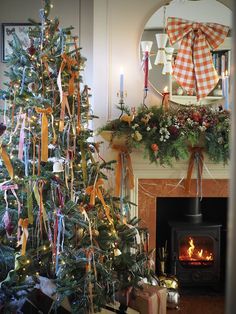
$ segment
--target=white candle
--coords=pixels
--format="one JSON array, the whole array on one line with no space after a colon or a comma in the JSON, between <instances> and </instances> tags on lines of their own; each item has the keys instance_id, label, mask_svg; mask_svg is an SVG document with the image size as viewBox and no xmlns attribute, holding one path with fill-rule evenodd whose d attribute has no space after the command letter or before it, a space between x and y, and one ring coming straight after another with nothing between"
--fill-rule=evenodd
<instances>
[{"instance_id":1,"label":"white candle","mask_svg":"<svg viewBox=\"0 0 236 314\"><path fill-rule=\"evenodd\" d=\"M229 110L229 77L227 73L227 71L224 73L222 73L222 94L224 98L224 108L225 110Z\"/></svg>"},{"instance_id":2,"label":"white candle","mask_svg":"<svg viewBox=\"0 0 236 314\"><path fill-rule=\"evenodd\" d=\"M123 68L121 68L120 73L120 97L123 97L124 91L124 77Z\"/></svg>"}]
</instances>

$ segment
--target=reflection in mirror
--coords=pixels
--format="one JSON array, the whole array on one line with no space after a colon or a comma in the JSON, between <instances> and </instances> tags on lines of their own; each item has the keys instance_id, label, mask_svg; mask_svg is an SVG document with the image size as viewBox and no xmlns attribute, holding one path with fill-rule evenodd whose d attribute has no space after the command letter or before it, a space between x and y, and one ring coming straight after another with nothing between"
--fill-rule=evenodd
<instances>
[{"instance_id":1,"label":"reflection in mirror","mask_svg":"<svg viewBox=\"0 0 236 314\"><path fill-rule=\"evenodd\" d=\"M144 56L144 52L148 43L150 53L149 70L149 83L157 93L161 93L167 85L170 92L170 99L175 102L183 104L197 103L197 98L195 94L191 95L177 83L173 75L170 74L177 54L180 41L171 47L166 32L166 26L168 17L176 17L200 23L218 23L231 27L232 14L231 10L218 1L214 0L187 1L175 0L168 5L162 7L153 14L146 24L141 39L142 46L141 55ZM202 104L223 101L222 92L225 97L225 82L230 73L231 43L230 37L226 37L224 41L212 54L213 63L219 77L219 81L207 97L198 102ZM167 59L163 61L163 57Z\"/></svg>"}]
</instances>

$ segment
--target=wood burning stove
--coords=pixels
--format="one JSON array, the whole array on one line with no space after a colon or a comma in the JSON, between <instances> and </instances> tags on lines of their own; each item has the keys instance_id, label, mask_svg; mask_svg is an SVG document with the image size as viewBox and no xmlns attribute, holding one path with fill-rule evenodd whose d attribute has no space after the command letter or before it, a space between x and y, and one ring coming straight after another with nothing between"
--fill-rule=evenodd
<instances>
[{"instance_id":1,"label":"wood burning stove","mask_svg":"<svg viewBox=\"0 0 236 314\"><path fill-rule=\"evenodd\" d=\"M169 222L171 233L171 263L172 273L176 273L177 276L182 286L215 286L220 283L220 244L221 224L202 222L202 218L199 203L199 199L193 198L188 212L186 214L185 221L180 222L175 221Z\"/></svg>"}]
</instances>

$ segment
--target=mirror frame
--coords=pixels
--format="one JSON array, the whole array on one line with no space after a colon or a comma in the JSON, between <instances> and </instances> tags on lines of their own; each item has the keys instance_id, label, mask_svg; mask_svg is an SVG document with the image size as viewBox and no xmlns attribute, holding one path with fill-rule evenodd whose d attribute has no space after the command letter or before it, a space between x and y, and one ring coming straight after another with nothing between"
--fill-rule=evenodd
<instances>
[{"instance_id":1,"label":"mirror frame","mask_svg":"<svg viewBox=\"0 0 236 314\"><path fill-rule=\"evenodd\" d=\"M140 44L142 39L143 33L145 29L145 26L149 20L156 11L160 9L164 6L168 6L173 0L167 0L165 1L160 1L156 7L152 10L152 12L146 20L143 25L143 29L141 35L140 34L139 47L139 60L142 60L142 55L140 47L141 46ZM222 4L232 11L233 13L233 0L215 0L218 2ZM151 90L154 96L156 95L162 98L163 96L162 92L158 90L155 87L149 80L148 82ZM172 100L170 100L170 103L174 105L187 106L187 105L180 104ZM217 101L213 101L208 105L214 105L215 102L219 103L219 100L215 100Z\"/></svg>"}]
</instances>

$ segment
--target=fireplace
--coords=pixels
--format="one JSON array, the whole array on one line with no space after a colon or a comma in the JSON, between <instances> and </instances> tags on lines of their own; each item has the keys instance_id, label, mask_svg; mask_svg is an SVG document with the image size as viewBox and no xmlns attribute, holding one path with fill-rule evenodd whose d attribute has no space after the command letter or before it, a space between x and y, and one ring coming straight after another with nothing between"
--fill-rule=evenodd
<instances>
[{"instance_id":1,"label":"fireplace","mask_svg":"<svg viewBox=\"0 0 236 314\"><path fill-rule=\"evenodd\" d=\"M171 244L171 235L169 222L183 222L186 218L184 216L189 206L188 198L195 197L196 180L192 179L190 193L188 193L178 184L180 180L167 178L161 179L150 178L152 179L138 179L137 183L137 197L139 208L138 216L141 220L141 226L148 227L150 234L150 249L157 249L165 245L166 240ZM206 230L211 225L217 225L216 234L211 235L207 238L211 239L217 237L221 240L219 243L221 252L220 271L220 282L224 283L225 275L226 236L227 214L228 186L228 179L203 179L202 184L203 198L201 202L203 217L203 222L208 224ZM208 269L212 268L215 263L209 261L208 265L197 266L206 270L206 275ZM166 272L173 273L173 266L168 259ZM184 270L193 267L182 261L180 265ZM215 250L214 254L218 255L217 242L213 243L209 241ZM184 242L190 241L187 233L187 238L183 237ZM171 250L168 246L169 255L171 255ZM195 236L194 240L196 240L196 235L192 233L192 237ZM203 241L202 237L197 240ZM156 269L158 269L158 265L156 262ZM220 233L219 238L217 233ZM164 202L165 206L163 207Z\"/></svg>"},{"instance_id":2,"label":"fireplace","mask_svg":"<svg viewBox=\"0 0 236 314\"><path fill-rule=\"evenodd\" d=\"M201 223L177 222L170 222L171 236L170 252L171 268L172 269L171 273L176 273L182 287L187 286L210 286L214 287L219 286L220 282L221 269L220 266L220 251L221 225L217 224L200 222Z\"/></svg>"},{"instance_id":3,"label":"fireplace","mask_svg":"<svg viewBox=\"0 0 236 314\"><path fill-rule=\"evenodd\" d=\"M201 208L201 201L199 197L195 197L193 198L188 198L187 203L188 205L183 217L183 220L178 222L169 222L171 235L170 250L170 258L172 273L176 274L180 281L182 286L210 285L214 286L220 282L220 251L221 247L220 243L221 233L221 224L204 221Z\"/></svg>"}]
</instances>

